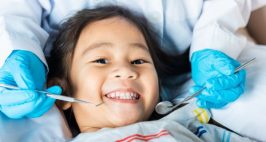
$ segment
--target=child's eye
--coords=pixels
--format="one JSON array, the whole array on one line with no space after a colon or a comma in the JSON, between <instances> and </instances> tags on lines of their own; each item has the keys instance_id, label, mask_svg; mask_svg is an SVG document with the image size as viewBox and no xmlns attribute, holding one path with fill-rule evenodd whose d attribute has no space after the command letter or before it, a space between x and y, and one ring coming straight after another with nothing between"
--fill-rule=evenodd
<instances>
[{"instance_id":1,"label":"child's eye","mask_svg":"<svg viewBox=\"0 0 266 142\"><path fill-rule=\"evenodd\" d=\"M108 62L108 60L103 58L95 60L92 62L102 64L107 64Z\"/></svg>"},{"instance_id":2,"label":"child's eye","mask_svg":"<svg viewBox=\"0 0 266 142\"><path fill-rule=\"evenodd\" d=\"M147 61L140 59L136 59L138 60L131 61L131 64L142 64L147 63Z\"/></svg>"}]
</instances>

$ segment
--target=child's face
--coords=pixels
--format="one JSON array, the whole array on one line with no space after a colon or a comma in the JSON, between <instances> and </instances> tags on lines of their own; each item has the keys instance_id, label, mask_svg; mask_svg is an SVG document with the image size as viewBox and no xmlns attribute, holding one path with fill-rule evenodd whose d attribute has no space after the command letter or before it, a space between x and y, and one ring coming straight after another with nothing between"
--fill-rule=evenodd
<instances>
[{"instance_id":1,"label":"child's face","mask_svg":"<svg viewBox=\"0 0 266 142\"><path fill-rule=\"evenodd\" d=\"M145 40L141 32L132 24L123 18L119 17L111 18L94 22L86 26L81 33L75 49L71 70L71 80L76 89L74 96L78 98L96 103L104 102L103 104L97 107L93 105L73 103L72 106L75 117L81 131L81 132L90 131L94 131L100 128L123 126L147 119L153 111L159 97L159 87L157 74Z\"/></svg>"}]
</instances>

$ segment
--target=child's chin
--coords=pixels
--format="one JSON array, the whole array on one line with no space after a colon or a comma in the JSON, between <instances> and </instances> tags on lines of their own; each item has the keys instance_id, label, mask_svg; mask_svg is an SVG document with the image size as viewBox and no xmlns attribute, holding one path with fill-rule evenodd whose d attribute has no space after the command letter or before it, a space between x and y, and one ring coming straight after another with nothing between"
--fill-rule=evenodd
<instances>
[{"instance_id":1,"label":"child's chin","mask_svg":"<svg viewBox=\"0 0 266 142\"><path fill-rule=\"evenodd\" d=\"M117 127L119 127L128 125L136 123L142 121L142 119L138 117L130 115L129 113L128 115L123 117L123 118L120 117L115 120L115 123Z\"/></svg>"},{"instance_id":2,"label":"child's chin","mask_svg":"<svg viewBox=\"0 0 266 142\"><path fill-rule=\"evenodd\" d=\"M129 121L125 121L117 122L117 127L121 127L133 124L138 122L140 121L136 121L128 120Z\"/></svg>"}]
</instances>

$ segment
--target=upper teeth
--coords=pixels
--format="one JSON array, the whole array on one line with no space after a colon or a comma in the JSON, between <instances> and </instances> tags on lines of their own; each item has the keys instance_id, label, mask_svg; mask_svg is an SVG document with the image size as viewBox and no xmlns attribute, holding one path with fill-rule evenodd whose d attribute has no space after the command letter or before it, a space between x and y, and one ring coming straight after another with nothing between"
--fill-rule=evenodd
<instances>
[{"instance_id":1,"label":"upper teeth","mask_svg":"<svg viewBox=\"0 0 266 142\"><path fill-rule=\"evenodd\" d=\"M139 98L139 95L137 93L133 92L123 92L115 91L117 92L113 92L106 95L108 98L123 99L128 99L135 100Z\"/></svg>"}]
</instances>

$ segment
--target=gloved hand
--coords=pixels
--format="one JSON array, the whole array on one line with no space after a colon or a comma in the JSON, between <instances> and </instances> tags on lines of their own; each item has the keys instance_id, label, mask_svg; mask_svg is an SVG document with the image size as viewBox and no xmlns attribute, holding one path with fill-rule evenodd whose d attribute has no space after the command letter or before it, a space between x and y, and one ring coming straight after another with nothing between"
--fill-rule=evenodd
<instances>
[{"instance_id":1,"label":"gloved hand","mask_svg":"<svg viewBox=\"0 0 266 142\"><path fill-rule=\"evenodd\" d=\"M28 51L17 50L12 52L10 56L6 60L6 61L0 70L0 83L16 86L24 90L11 90L0 87L0 111L6 115L11 118L34 117L39 117L50 109L54 103L55 100L46 96L46 95L31 91L35 89L39 90L43 90L46 79L46 72L44 64L40 61L38 57L32 53ZM51 93L61 94L61 88L58 86L54 86L48 89Z\"/></svg>"},{"instance_id":2,"label":"gloved hand","mask_svg":"<svg viewBox=\"0 0 266 142\"><path fill-rule=\"evenodd\" d=\"M191 61L192 67L192 78L196 85L190 89L190 93L194 93L201 88L206 87L206 89L198 96L197 105L204 108L220 108L226 105L231 102L235 101L244 91L246 73L244 69L234 74L235 69L241 64L239 62L231 58L225 54L219 51L210 49L204 49L206 50L201 50L193 53Z\"/></svg>"},{"instance_id":3,"label":"gloved hand","mask_svg":"<svg viewBox=\"0 0 266 142\"><path fill-rule=\"evenodd\" d=\"M0 92L1 96L0 97L0 109L7 117L15 119L21 118L25 117L30 118L38 117L42 115L50 109L53 105L55 101L55 99L50 98L45 95L46 94L36 93L35 91L31 90L15 90L1 89ZM48 87L47 91L54 94L61 94L62 90L59 86L53 86L49 88Z\"/></svg>"}]
</instances>

